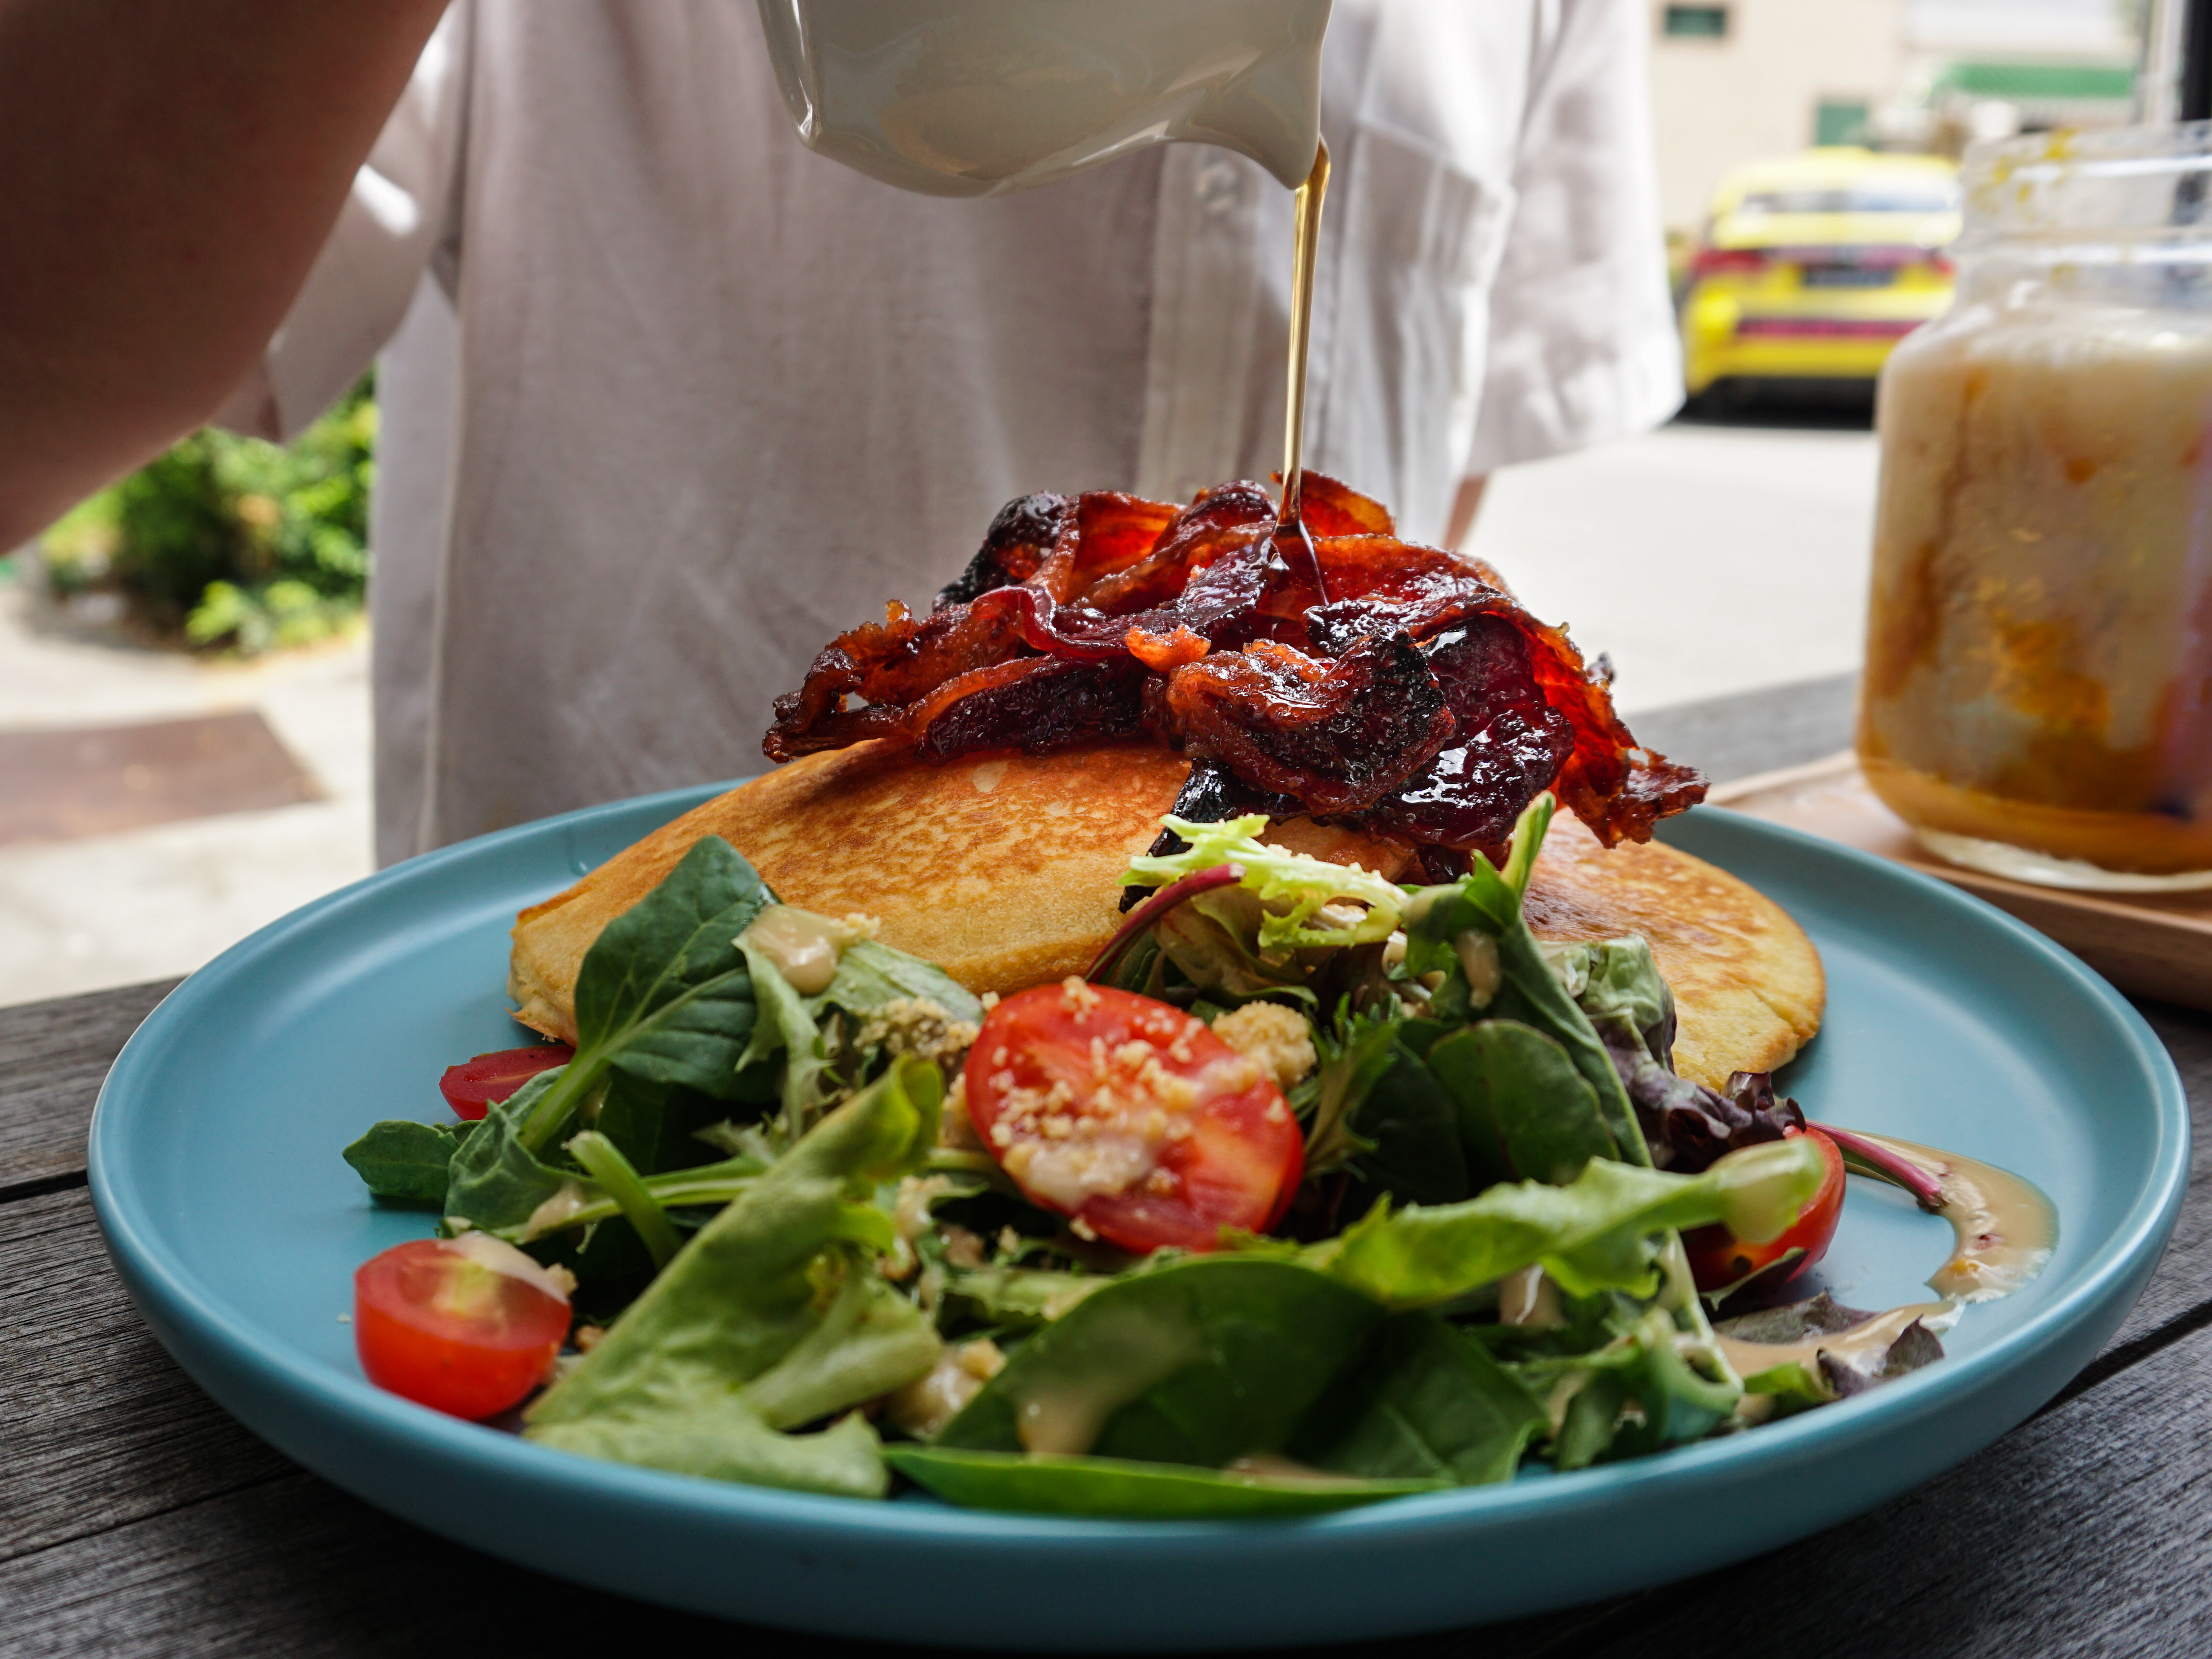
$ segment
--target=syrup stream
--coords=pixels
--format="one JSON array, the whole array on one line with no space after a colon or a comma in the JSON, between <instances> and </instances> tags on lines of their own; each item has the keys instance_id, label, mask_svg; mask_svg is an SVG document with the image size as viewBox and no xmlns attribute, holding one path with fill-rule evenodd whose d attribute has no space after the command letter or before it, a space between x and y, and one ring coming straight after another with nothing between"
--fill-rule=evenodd
<instances>
[{"instance_id":1,"label":"syrup stream","mask_svg":"<svg viewBox=\"0 0 2212 1659\"><path fill-rule=\"evenodd\" d=\"M1276 540L1278 552L1311 584L1317 604L1326 603L1327 596L1318 559L1300 520L1303 435L1312 295L1319 230L1330 167L1329 153L1325 140L1318 144L1312 169L1295 193L1296 233L1291 309L1282 495ZM1288 549L1294 544L1299 556L1294 563Z\"/></svg>"}]
</instances>

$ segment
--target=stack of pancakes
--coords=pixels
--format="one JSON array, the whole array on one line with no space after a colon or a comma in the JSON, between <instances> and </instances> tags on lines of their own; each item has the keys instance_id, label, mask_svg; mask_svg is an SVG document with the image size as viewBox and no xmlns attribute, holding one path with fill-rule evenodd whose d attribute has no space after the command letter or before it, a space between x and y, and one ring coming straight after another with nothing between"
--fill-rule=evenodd
<instances>
[{"instance_id":1,"label":"stack of pancakes","mask_svg":"<svg viewBox=\"0 0 2212 1659\"><path fill-rule=\"evenodd\" d=\"M1129 858L1150 845L1188 769L1183 757L1153 745L1117 743L1039 756L1012 754L926 766L877 742L805 757L732 790L673 821L517 921L509 987L524 1024L573 1042L572 991L583 957L606 923L647 894L701 837L720 835L751 861L785 902L831 916L860 911L878 920L883 941L937 963L974 992L1007 992L1081 973L1120 924L1121 877ZM1731 875L1658 842L1607 849L1564 812L1553 822L1527 898L1527 916L1539 937L1571 941L1640 934L1650 942L1678 1003L1677 1071L1715 1088L1734 1071L1771 1071L1789 1060L1818 1029L1824 1000L1823 971L1810 940L1781 908ZM1270 830L1268 842L1400 877L1410 857L1403 845L1296 818Z\"/></svg>"}]
</instances>

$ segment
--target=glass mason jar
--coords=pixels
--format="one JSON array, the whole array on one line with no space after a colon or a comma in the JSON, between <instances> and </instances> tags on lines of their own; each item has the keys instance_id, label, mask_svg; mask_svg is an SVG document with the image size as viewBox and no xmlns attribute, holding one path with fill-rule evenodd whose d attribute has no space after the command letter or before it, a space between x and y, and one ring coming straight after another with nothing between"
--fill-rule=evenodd
<instances>
[{"instance_id":1,"label":"glass mason jar","mask_svg":"<svg viewBox=\"0 0 2212 1659\"><path fill-rule=\"evenodd\" d=\"M1963 169L1966 212L1953 308L1899 343L1881 375L1877 408L1881 467L1858 751L1869 785L1940 857L1998 874L2058 886L2146 890L2212 886L2212 123L2082 136L2041 135L1970 149Z\"/></svg>"}]
</instances>

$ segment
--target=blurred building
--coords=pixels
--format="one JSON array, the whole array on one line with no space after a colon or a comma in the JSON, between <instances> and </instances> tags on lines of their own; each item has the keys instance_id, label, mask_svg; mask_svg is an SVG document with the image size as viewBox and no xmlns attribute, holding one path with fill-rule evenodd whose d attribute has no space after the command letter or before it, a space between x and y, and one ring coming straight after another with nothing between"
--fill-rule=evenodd
<instances>
[{"instance_id":1,"label":"blurred building","mask_svg":"<svg viewBox=\"0 0 2212 1659\"><path fill-rule=\"evenodd\" d=\"M2120 125L2130 119L2142 24L2132 0L1651 0L1653 82L1663 210L1669 226L1684 232L1700 223L1714 186L1732 169L1818 145L1855 144L1955 155L1970 139L2031 130Z\"/></svg>"}]
</instances>

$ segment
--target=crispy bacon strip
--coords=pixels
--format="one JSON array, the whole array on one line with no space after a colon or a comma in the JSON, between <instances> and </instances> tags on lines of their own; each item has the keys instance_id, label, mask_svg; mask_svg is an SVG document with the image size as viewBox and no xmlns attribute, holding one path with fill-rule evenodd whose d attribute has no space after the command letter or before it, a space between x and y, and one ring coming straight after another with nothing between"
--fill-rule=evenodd
<instances>
[{"instance_id":1,"label":"crispy bacon strip","mask_svg":"<svg viewBox=\"0 0 2212 1659\"><path fill-rule=\"evenodd\" d=\"M1432 870L1455 868L1468 849L1496 852L1525 802L1549 787L1607 843L1648 838L1656 820L1703 797L1703 778L1641 748L1613 710L1608 690L1565 634L1532 618L1484 562L1398 539L1389 511L1334 479L1306 474L1300 525L1278 529L1273 498L1258 484L1231 483L1203 492L1182 509L1114 493L1021 497L996 515L976 556L924 617L892 605L884 623L855 628L823 648L799 690L780 699L763 747L774 760L881 736L933 761L997 746L1040 750L1146 729L1192 753L1194 769L1177 809L1195 820L1253 799L1346 818L1416 842ZM1328 600L1314 604L1316 570Z\"/></svg>"},{"instance_id":2,"label":"crispy bacon strip","mask_svg":"<svg viewBox=\"0 0 2212 1659\"><path fill-rule=\"evenodd\" d=\"M1366 636L1334 661L1321 660L1272 641L1178 668L1169 678L1165 698L1170 716L1194 759L1212 762L1255 787L1294 797L1316 813L1353 813L1372 806L1432 760L1455 727L1443 690L1409 636L1402 633Z\"/></svg>"}]
</instances>

